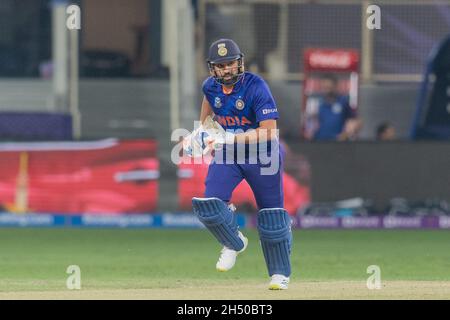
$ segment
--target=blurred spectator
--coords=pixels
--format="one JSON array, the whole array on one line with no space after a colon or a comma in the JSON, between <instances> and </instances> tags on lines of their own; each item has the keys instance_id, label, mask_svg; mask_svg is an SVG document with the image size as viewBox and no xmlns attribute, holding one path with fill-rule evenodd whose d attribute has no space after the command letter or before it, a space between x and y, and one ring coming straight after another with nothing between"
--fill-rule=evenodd
<instances>
[{"instance_id":1,"label":"blurred spectator","mask_svg":"<svg viewBox=\"0 0 450 320\"><path fill-rule=\"evenodd\" d=\"M396 132L395 128L391 123L387 122L382 122L384 123L379 124L376 129L376 140L379 141L388 141L395 140L396 138Z\"/></svg>"},{"instance_id":2,"label":"blurred spectator","mask_svg":"<svg viewBox=\"0 0 450 320\"><path fill-rule=\"evenodd\" d=\"M361 129L362 123L357 114L356 109L352 108L349 103L349 96L340 94L338 88L338 80L333 74L326 74L320 81L320 95L314 98L315 102L311 103L307 102L308 114L309 129L306 138L310 140L336 140L340 141L356 139L357 135Z\"/></svg>"}]
</instances>

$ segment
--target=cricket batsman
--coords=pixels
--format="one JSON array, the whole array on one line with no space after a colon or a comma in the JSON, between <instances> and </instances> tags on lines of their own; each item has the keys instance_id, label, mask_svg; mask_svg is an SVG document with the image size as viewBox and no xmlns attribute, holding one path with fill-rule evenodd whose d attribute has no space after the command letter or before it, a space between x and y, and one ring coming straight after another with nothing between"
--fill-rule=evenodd
<instances>
[{"instance_id":1,"label":"cricket batsman","mask_svg":"<svg viewBox=\"0 0 450 320\"><path fill-rule=\"evenodd\" d=\"M244 70L244 56L235 42L230 39L220 39L210 45L207 63L211 76L204 81L202 89L204 94L200 116L201 126L183 140L183 150L190 156L202 155L209 149L214 153L214 159L209 165L204 198L192 198L193 210L200 220L223 246L219 259L216 265L217 271L228 271L234 266L237 256L245 250L248 244L248 240L239 229L235 218L233 205L229 204L233 190L243 179L247 181L253 192L258 206L257 225L261 245L270 278L269 290L287 290L291 272L290 257L292 238L290 217L283 207L282 156L278 140L277 128L278 110L267 83L260 77Z\"/></svg>"}]
</instances>

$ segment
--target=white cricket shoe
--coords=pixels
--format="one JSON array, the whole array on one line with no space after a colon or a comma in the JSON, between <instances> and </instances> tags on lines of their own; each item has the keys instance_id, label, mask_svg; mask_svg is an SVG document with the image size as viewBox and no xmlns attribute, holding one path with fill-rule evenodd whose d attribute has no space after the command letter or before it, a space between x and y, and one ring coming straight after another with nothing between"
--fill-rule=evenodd
<instances>
[{"instance_id":1,"label":"white cricket shoe","mask_svg":"<svg viewBox=\"0 0 450 320\"><path fill-rule=\"evenodd\" d=\"M216 269L221 272L224 272L230 270L234 265L235 264L237 255L242 252L246 249L248 243L248 239L239 231L238 235L244 243L244 247L239 251L234 250L224 246L222 250L221 249L221 254L218 261L216 265Z\"/></svg>"},{"instance_id":2,"label":"white cricket shoe","mask_svg":"<svg viewBox=\"0 0 450 320\"><path fill-rule=\"evenodd\" d=\"M269 286L269 290L284 290L288 289L289 279L290 278L280 274L273 274Z\"/></svg>"}]
</instances>

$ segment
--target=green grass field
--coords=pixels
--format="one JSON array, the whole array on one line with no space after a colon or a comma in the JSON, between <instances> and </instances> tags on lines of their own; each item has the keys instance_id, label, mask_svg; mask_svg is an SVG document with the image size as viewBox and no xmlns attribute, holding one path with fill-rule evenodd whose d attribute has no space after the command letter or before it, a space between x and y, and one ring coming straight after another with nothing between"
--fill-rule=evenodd
<instances>
[{"instance_id":1,"label":"green grass field","mask_svg":"<svg viewBox=\"0 0 450 320\"><path fill-rule=\"evenodd\" d=\"M42 299L63 298L197 299L220 299L245 298L249 299L356 298L439 298L450 299L450 231L438 231L386 230L382 231L344 230L298 230L294 232L291 285L289 290L277 294L266 289L269 281L256 230L244 230L250 241L247 250L239 256L235 268L225 273L216 272L215 266L221 247L206 230L105 229L0 229L0 298L33 298ZM381 269L381 279L384 287L380 290L367 290L366 281L369 276L366 271L369 265L378 265ZM81 269L82 290L68 290L66 286L68 265L78 265Z\"/></svg>"}]
</instances>

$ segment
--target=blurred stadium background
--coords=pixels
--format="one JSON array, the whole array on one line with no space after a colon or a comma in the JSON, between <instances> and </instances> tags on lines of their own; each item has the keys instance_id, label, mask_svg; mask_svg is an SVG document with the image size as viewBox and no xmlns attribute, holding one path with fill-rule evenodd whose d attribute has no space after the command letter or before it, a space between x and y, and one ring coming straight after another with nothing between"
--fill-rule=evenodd
<instances>
[{"instance_id":1,"label":"blurred stadium background","mask_svg":"<svg viewBox=\"0 0 450 320\"><path fill-rule=\"evenodd\" d=\"M289 0L164 0L0 0L0 210L0 227L85 227L200 228L191 212L190 197L202 195L207 165L172 164L171 152L175 144L170 137L175 128L193 129L193 122L199 115L202 82L207 75L205 56L209 43L219 38L233 38L242 48L247 69L261 75L268 81L280 111L280 135L286 146L285 203L297 229L450 229L450 5L449 1ZM306 113L305 101L315 88L314 77L325 71L340 74L343 88L354 97L363 126L358 139L346 142L306 142L302 134ZM253 228L256 209L254 200L247 183L241 183L231 201L237 205L241 227ZM37 236L34 232L53 232L44 228L32 232L0 230L4 243L12 244L20 234L24 244L41 237L44 245L58 238L55 234ZM374 3L381 8L381 30L369 30L366 26L367 8ZM395 128L396 138L390 141L376 141L376 128L386 121ZM71 4L80 7L80 29L68 30L66 23L76 11L66 11ZM306 57L308 49L324 53L322 69L316 71ZM435 277L422 273L406 278L420 280L450 280L438 269ZM31 285L12 285L0 280L0 291L29 290ZM338 53L350 54L353 68L343 67L340 71ZM21 272L5 271L10 278L19 281L28 271ZM448 253L436 252L437 262L449 261ZM14 261L12 245L3 253ZM435 243L448 240L448 236L440 234ZM333 233L330 242L339 241L339 233ZM338 279L352 279L353 275L344 273ZM324 275L306 275L308 279L320 278ZM122 234L124 242L133 237Z\"/></svg>"}]
</instances>

